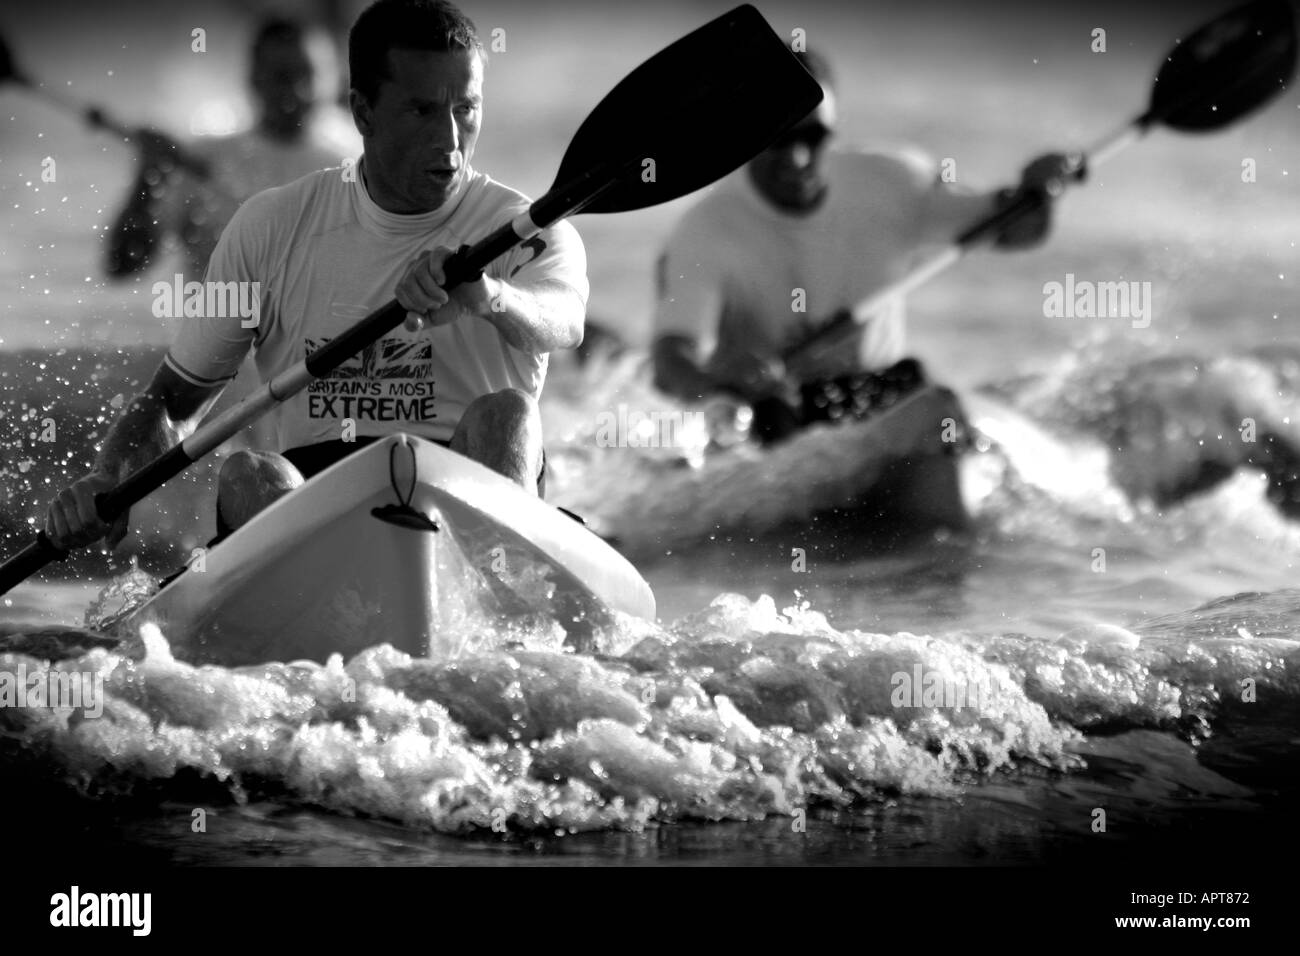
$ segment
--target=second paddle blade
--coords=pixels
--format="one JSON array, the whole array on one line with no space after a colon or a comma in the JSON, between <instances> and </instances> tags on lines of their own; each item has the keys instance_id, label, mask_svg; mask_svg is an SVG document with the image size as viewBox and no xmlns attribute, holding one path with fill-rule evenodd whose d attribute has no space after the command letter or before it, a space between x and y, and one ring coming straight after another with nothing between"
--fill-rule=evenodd
<instances>
[{"instance_id":1,"label":"second paddle blade","mask_svg":"<svg viewBox=\"0 0 1300 956\"><path fill-rule=\"evenodd\" d=\"M13 57L2 33L0 33L0 84L11 80L21 83L27 82Z\"/></svg>"},{"instance_id":2,"label":"second paddle blade","mask_svg":"<svg viewBox=\"0 0 1300 956\"><path fill-rule=\"evenodd\" d=\"M557 187L595 168L623 171L618 182L581 211L595 213L628 211L667 202L706 186L742 165L814 109L824 96L820 87L752 5L742 5L682 38L637 67L599 103L576 132L555 179Z\"/></svg>"},{"instance_id":3,"label":"second paddle blade","mask_svg":"<svg viewBox=\"0 0 1300 956\"><path fill-rule=\"evenodd\" d=\"M1196 132L1218 129L1257 108L1284 90L1296 70L1297 42L1294 16L1288 0L1258 0L1238 7L1198 29L1175 49L1159 72L1153 92L1149 116L1173 129Z\"/></svg>"}]
</instances>

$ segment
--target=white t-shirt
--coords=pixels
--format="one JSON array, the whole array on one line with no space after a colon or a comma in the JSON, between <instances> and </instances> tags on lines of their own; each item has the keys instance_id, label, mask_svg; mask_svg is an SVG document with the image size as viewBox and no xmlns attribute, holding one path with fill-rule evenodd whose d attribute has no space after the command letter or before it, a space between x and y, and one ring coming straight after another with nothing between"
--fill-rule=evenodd
<instances>
[{"instance_id":1,"label":"white t-shirt","mask_svg":"<svg viewBox=\"0 0 1300 956\"><path fill-rule=\"evenodd\" d=\"M931 228L938 181L936 167L918 155L831 151L826 157L827 193L819 207L804 215L782 211L760 196L744 167L728 177L684 216L670 236L659 263L655 335L683 334L699 340L712 353L706 368L724 380L732 361L742 354L773 357L842 311L907 273L921 247L938 237ZM887 367L905 356L904 309L901 296L893 298L867 324L856 340L813 371L826 376Z\"/></svg>"},{"instance_id":2,"label":"white t-shirt","mask_svg":"<svg viewBox=\"0 0 1300 956\"><path fill-rule=\"evenodd\" d=\"M332 169L314 173L287 185L259 193L243 205L229 223L209 263L205 282L261 282L258 326L246 329L239 316L187 318L164 360L177 374L198 385L227 383L252 345L262 381L289 367L388 301L408 263L422 250L473 243L528 208L528 198L470 168L458 194L434 212L402 216L384 211L372 201L357 170ZM273 411L279 451L341 438L344 419L352 419L357 436L382 436L401 430L436 440L449 440L466 406L479 396L511 386L539 398L549 356L521 351L509 344L488 320L466 313L454 322L411 334L400 327ZM513 282L556 280L574 289L585 301L588 295L585 251L574 227L562 221L495 260L485 271L496 278Z\"/></svg>"}]
</instances>

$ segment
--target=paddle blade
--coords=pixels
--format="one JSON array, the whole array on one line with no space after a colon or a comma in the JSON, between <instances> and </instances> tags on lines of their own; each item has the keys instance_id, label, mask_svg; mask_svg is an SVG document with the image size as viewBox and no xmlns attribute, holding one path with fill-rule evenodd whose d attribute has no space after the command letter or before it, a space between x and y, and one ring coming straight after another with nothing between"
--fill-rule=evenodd
<instances>
[{"instance_id":1,"label":"paddle blade","mask_svg":"<svg viewBox=\"0 0 1300 956\"><path fill-rule=\"evenodd\" d=\"M706 186L742 165L814 109L824 96L820 87L752 5L742 5L682 38L637 67L596 106L575 135L556 175L555 188L598 169L619 174L617 182L580 210L584 212L607 213L634 210L666 202Z\"/></svg>"},{"instance_id":2,"label":"paddle blade","mask_svg":"<svg viewBox=\"0 0 1300 956\"><path fill-rule=\"evenodd\" d=\"M1296 24L1289 0L1258 0L1238 7L1200 28L1175 48L1159 72L1146 119L1183 131L1207 131L1220 128L1262 105L1284 90L1294 75L1297 59Z\"/></svg>"},{"instance_id":3,"label":"paddle blade","mask_svg":"<svg viewBox=\"0 0 1300 956\"><path fill-rule=\"evenodd\" d=\"M21 73L2 34L0 34L0 83L12 80L18 82L25 82Z\"/></svg>"}]
</instances>

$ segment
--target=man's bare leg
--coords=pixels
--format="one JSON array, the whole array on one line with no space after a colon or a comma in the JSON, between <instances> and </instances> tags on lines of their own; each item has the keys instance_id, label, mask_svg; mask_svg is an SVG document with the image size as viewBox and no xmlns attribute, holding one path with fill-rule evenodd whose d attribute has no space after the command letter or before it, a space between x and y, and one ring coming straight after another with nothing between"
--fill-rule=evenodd
<instances>
[{"instance_id":1,"label":"man's bare leg","mask_svg":"<svg viewBox=\"0 0 1300 956\"><path fill-rule=\"evenodd\" d=\"M451 449L484 465L511 479L532 493L537 493L537 480L542 464L542 427L538 404L531 396L517 389L505 389L476 399L467 407L450 442Z\"/></svg>"}]
</instances>

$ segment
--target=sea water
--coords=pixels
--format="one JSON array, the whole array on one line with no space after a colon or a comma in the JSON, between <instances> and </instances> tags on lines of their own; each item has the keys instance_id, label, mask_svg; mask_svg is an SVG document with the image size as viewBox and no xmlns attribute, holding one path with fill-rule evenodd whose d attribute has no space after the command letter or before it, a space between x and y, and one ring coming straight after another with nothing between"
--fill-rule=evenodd
<instances>
[{"instance_id":1,"label":"sea water","mask_svg":"<svg viewBox=\"0 0 1300 956\"><path fill-rule=\"evenodd\" d=\"M616 620L596 634L593 653L573 654L554 623L505 628L485 620L462 640L468 651L453 660L419 660L381 644L350 659L229 669L175 661L167 635L150 628L117 646L93 643L107 616L153 581L138 569L100 585L17 591L33 625L13 625L0 670L77 675L103 689L95 720L75 708L0 708L13 768L61 779L100 813L128 817L134 853L161 849L194 863L243 856L268 828L285 828L290 858L385 861L385 850L321 846L381 833L395 856L426 860L527 852L568 853L559 837L582 835L589 853L671 859L680 851L644 834L684 826L721 857L750 861L757 840L778 860L1029 861L1089 853L1098 807L1138 849L1159 843L1184 826L1202 826L1205 841L1224 849L1277 813L1295 781L1295 718L1300 706L1300 592L1290 587L1300 552L1300 528L1279 513L1250 469L1167 510L1128 496L1103 472L1096 497L1072 498L1093 450L1079 442L1059 452L1070 473L1054 491L1041 449L1032 484L1005 455L1001 483L981 501L972 533L924 538L892 552L796 565L758 533L740 549L710 541L708 497L694 503L696 540L640 562L660 600L660 621ZM577 506L605 476L628 505L655 495L653 463L640 463L641 483L595 456L610 454L575 435L556 434L555 498ZM40 619L66 621L94 595L84 635L41 635ZM209 813L239 821L212 841L186 828ZM552 413L578 419L559 388ZM714 489L722 510L736 489ZM871 841L841 839L860 830L877 834ZM821 433L832 461L836 432ZM635 371L620 391L637 396Z\"/></svg>"},{"instance_id":2,"label":"sea water","mask_svg":"<svg viewBox=\"0 0 1300 956\"><path fill-rule=\"evenodd\" d=\"M659 621L611 623L588 654L568 653L552 628L475 628L457 660L415 660L380 644L351 659L234 669L190 666L170 654L181 635L137 633L127 646L78 630L110 581L133 588L126 559L93 554L3 599L4 669L61 687L74 676L102 689L100 717L74 707L0 707L0 749L7 814L39 833L74 825L86 849L111 849L116 858L194 863L865 862L1069 862L1235 852L1292 839L1300 701L1300 525L1271 502L1259 471L1242 462L1246 426L1297 441L1296 187L1297 103L1292 94L1228 132L1192 141L1157 132L1059 203L1052 242L1025 255L978 254L912 298L911 349L964 395L983 443L974 526L967 534L923 536L900 549L822 556L821 542L760 534L804 508L820 481L853 479L845 433L825 430L768 457L742 448L707 471L691 468L689 448L604 447L595 436L609 415L686 413L650 390L645 367L653 260L669 226L691 201L627 216L578 218L591 260L592 310L634 345L578 371L556 355L544 405L553 499L617 535L657 592ZM84 470L108 423L147 379L172 328L149 315L150 280L111 286L98 277L99 235L131 176L128 153L36 103L11 106L0 154L5 289L0 306L4 553L25 544L57 488ZM777 26L806 25L837 64L846 141L912 143L955 163L961 185L1001 186L1035 148L1080 146L1142 107L1152 71L1185 24L1134 24L1106 56L1092 55L1056 14L933 18L920 6L879 19L830 6L764 7ZM627 21L576 15L512 19L511 54L494 57L491 97L499 121L485 130L476 166L539 195L592 98L626 71L629 35L653 49L704 19L697 10ZM174 570L213 535L209 463L137 509L132 546L151 577ZM183 130L194 105L84 34L56 72L163 126ZM1150 321L1047 316L1044 289L1072 274L1100 282L1151 282ZM238 88L235 66L189 58L180 75L205 97ZM586 74L544 68L567 42L588 51ZM28 38L52 54L70 41L57 30ZM158 20L130 42L164 43L166 17ZM59 180L39 179L45 155L59 157ZM720 522L754 529L750 535L716 535ZM1243 157L1256 161L1258 181L1241 179Z\"/></svg>"}]
</instances>

